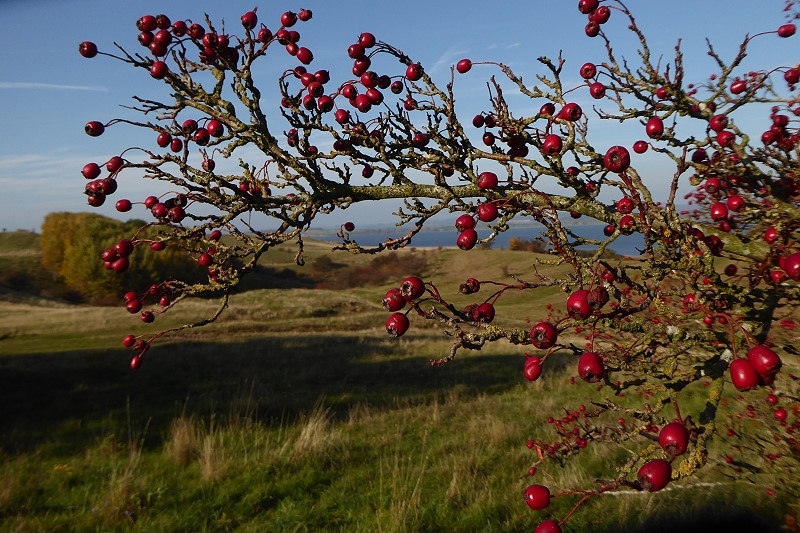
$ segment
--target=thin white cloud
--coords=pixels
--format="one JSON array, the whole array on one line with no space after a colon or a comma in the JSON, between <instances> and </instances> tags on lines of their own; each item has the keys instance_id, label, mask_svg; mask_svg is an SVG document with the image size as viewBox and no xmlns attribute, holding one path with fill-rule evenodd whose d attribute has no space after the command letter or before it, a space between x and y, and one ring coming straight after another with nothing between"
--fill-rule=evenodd
<instances>
[{"instance_id":1,"label":"thin white cloud","mask_svg":"<svg viewBox=\"0 0 800 533\"><path fill-rule=\"evenodd\" d=\"M466 51L451 47L441 54L431 67L427 69L429 73L437 73L445 70L454 65L458 60L462 59Z\"/></svg>"},{"instance_id":2,"label":"thin white cloud","mask_svg":"<svg viewBox=\"0 0 800 533\"><path fill-rule=\"evenodd\" d=\"M104 86L83 86L77 85L55 84L32 82L0 82L0 89L37 89L60 90L93 91L100 92L104 92L108 91L108 88Z\"/></svg>"}]
</instances>

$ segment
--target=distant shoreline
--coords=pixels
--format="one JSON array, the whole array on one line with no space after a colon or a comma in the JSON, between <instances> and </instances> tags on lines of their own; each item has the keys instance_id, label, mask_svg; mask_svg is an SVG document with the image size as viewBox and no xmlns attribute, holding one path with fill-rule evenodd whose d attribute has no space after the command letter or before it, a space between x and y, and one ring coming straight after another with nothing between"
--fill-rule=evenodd
<instances>
[{"instance_id":1,"label":"distant shoreline","mask_svg":"<svg viewBox=\"0 0 800 533\"><path fill-rule=\"evenodd\" d=\"M409 246L419 248L452 248L456 246L457 231L453 228L425 228L413 237ZM401 237L411 230L403 230L396 227L380 229L376 228L367 228L361 229L357 227L348 237L363 246L376 246L387 240ZM541 225L530 225L522 227L517 226L497 235L491 244L494 248L507 249L510 239L517 237L529 241L540 236L540 232L534 230L545 228ZM635 233L629 236L620 236L609 245L609 249L622 255L631 256L640 256L644 245L643 235ZM568 226L571 231L583 238L602 242L607 239L603 233L605 225L588 224ZM338 228L324 229L310 229L305 233L306 237L329 242L339 242ZM487 238L491 233L490 229L478 229L479 238ZM583 245L580 249L593 249L596 245Z\"/></svg>"}]
</instances>

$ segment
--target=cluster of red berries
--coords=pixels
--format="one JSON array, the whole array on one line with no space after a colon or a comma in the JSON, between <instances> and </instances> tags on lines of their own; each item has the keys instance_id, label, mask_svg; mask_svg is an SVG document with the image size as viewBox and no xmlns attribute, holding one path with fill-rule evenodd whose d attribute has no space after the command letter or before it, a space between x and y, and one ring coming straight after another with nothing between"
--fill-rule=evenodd
<instances>
[{"instance_id":1,"label":"cluster of red berries","mask_svg":"<svg viewBox=\"0 0 800 533\"><path fill-rule=\"evenodd\" d=\"M581 13L588 15L588 21L585 30L586 35L590 37L596 37L600 32L600 27L608 21L612 12L609 7L605 5L599 5L599 0L579 0L578 9Z\"/></svg>"},{"instance_id":2,"label":"cluster of red berries","mask_svg":"<svg viewBox=\"0 0 800 533\"><path fill-rule=\"evenodd\" d=\"M563 124L578 121L583 115L583 111L579 104L572 102L565 104L558 112L554 103L548 102L542 105L537 118L547 119L547 124L544 131L529 132L518 124L501 122L492 114L483 113L473 116L472 125L477 128L483 128L482 143L488 147L495 147L498 140L506 144L508 148L505 153L512 157L527 157L530 151L530 146L536 147L544 156L553 157L561 154L564 148L563 137L551 131L556 122ZM497 133L493 131L496 127L500 129Z\"/></svg>"},{"instance_id":3,"label":"cluster of red berries","mask_svg":"<svg viewBox=\"0 0 800 533\"><path fill-rule=\"evenodd\" d=\"M156 313L163 312L151 309L141 310L149 298L158 298L158 304L162 310L168 307L172 304L172 291L168 283L160 283L152 286L142 294L132 291L126 293L123 298L127 311L133 314L140 313L141 320L145 323L152 323L155 319ZM131 369L136 370L141 366L143 356L149 348L151 341L129 334L124 337L122 343L124 347L131 348L135 353L130 362Z\"/></svg>"},{"instance_id":4,"label":"cluster of red berries","mask_svg":"<svg viewBox=\"0 0 800 533\"><path fill-rule=\"evenodd\" d=\"M118 187L117 176L121 169L125 166L126 162L121 156L112 156L103 166L109 173L107 177L101 178L102 169L100 165L94 162L85 164L81 172L84 177L89 181L85 187L84 192L87 196L89 206L98 207L104 204L106 197L116 192ZM86 132L93 132L89 135L100 135L105 127L99 122L92 121L86 125Z\"/></svg>"},{"instance_id":5,"label":"cluster of red berries","mask_svg":"<svg viewBox=\"0 0 800 533\"><path fill-rule=\"evenodd\" d=\"M386 330L390 336L395 337L401 336L409 329L410 322L406 313L400 312L411 302L420 298L424 295L426 290L425 283L422 279L416 276L411 276L406 278L401 282L400 286L389 289L382 300L383 307L388 311L392 313L387 319L385 324Z\"/></svg>"},{"instance_id":6,"label":"cluster of red berries","mask_svg":"<svg viewBox=\"0 0 800 533\"><path fill-rule=\"evenodd\" d=\"M658 442L665 457L647 459L637 470L635 480L617 480L597 489L597 493L622 485L648 492L657 492L666 487L672 478L672 462L687 451L692 441L692 427L687 427L687 422L676 420L668 423L659 429L651 423L644 428L633 428L622 417L613 424L599 424L594 420L604 412L600 407L594 411L587 411L586 406L580 405L575 412L568 411L561 419L548 418L548 422L560 436L557 440L549 443L530 439L527 444L529 449L535 450L538 459L537 464L549 457L572 455L587 447L588 443L612 433L621 438L626 434L635 433L650 433ZM539 484L531 484L526 487L523 493L524 502L533 510L543 510L549 507L553 498L571 495L575 492L569 491L559 494L552 494L547 486ZM561 531L560 524L554 520L545 520L535 531ZM530 476L536 475L537 469L535 464L527 471ZM579 491L585 496L585 492Z\"/></svg>"},{"instance_id":7,"label":"cluster of red berries","mask_svg":"<svg viewBox=\"0 0 800 533\"><path fill-rule=\"evenodd\" d=\"M571 293L566 300L565 316L560 320L553 323L550 319L540 321L531 328L529 334L529 341L536 348L549 351L542 357L527 354L523 372L525 377L530 381L536 381L541 375L543 365L557 343L560 328L564 327L562 323L565 320L583 321L598 313L610 301L610 294L607 288L601 284L590 289L579 289ZM595 383L605 379L606 371L603 356L592 350L587 350L580 355L577 367L578 375L585 381L589 383ZM616 278L609 271L602 279L612 281Z\"/></svg>"}]
</instances>

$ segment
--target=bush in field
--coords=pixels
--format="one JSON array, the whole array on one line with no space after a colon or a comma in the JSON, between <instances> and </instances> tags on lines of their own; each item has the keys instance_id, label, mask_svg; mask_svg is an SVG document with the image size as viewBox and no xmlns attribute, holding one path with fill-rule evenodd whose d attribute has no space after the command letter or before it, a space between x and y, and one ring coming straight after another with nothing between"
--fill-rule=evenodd
<instances>
[{"instance_id":1,"label":"bush in field","mask_svg":"<svg viewBox=\"0 0 800 533\"><path fill-rule=\"evenodd\" d=\"M125 234L134 248L150 248L133 260L173 247L207 271L203 284L177 279L159 280L141 305L168 294L172 301L206 292L229 293L273 245L296 241L298 263L303 263L303 233L318 215L364 202L403 199L395 218L412 229L404 236L367 248L352 238L354 223L341 226L339 250L371 254L406 246L434 215L450 212L455 228L453 243L466 251L486 243L520 219L541 223L554 263L569 267L569 274L550 278L535 270L511 280L463 280L460 292L477 296L473 306L455 306L433 278L400 277L384 299L389 335L411 334L418 321L434 320L455 339L451 351L431 363L438 366L454 359L459 351L505 340L530 351L519 370L536 382L556 351L574 353L575 380L588 390L608 391L607 400L577 404L551 416L552 435L530 439L532 484L523 492L526 505L545 514L553 498L574 498L576 507L594 495L622 488L653 492L701 472L772 483L773 488L796 491L798 445L795 434L800 427L796 377L781 366L796 366L795 323L800 291L800 178L798 171L798 67L776 64L745 72L741 65L752 39L771 39L777 48L795 33L793 2L786 5L787 22L772 31L746 37L730 61L708 45L718 68L702 80L686 80L680 45L671 61L652 58L646 39L622 1L580 0L571 39L584 38L592 63L583 58L537 58L547 74L524 79L505 64L459 60L444 84L434 81L414 57L366 32L341 48L353 61L352 72L329 72L298 39L312 15L308 9L265 18L253 11L243 14L239 32L224 33L210 20L192 22L147 15L138 20L139 51L101 52L88 40L79 46L82 56L109 55L164 83L171 100L135 99L143 120L88 121L85 132L94 137L123 123L143 130L142 146L125 150L108 164L84 166L88 203L101 206L128 175L170 183L174 193L143 199L158 240ZM535 473L595 446L620 446L628 457L592 487L562 487ZM529 291L555 287L564 292L562 307L541 310L529 329L504 327L494 305L508 292ZM649 151L660 156L671 182L666 198L655 197L636 166L637 155ZM455 102L460 86L489 79L485 112L469 117L456 116ZM265 57L288 65L277 81L281 101L263 98L252 71ZM645 242L639 258L609 259L605 248L637 231ZM592 131L602 121L639 129L641 139L629 146ZM581 216L605 223L605 239L593 242L574 234L567 222ZM611 44L622 29L621 18L640 46L636 58L619 58ZM161 333L126 337L135 369ZM511 90L530 98L535 113L522 115L511 110L504 96ZM763 127L745 132L736 112L744 107L763 112ZM568 516L541 516L538 531L560 531ZM573 100L578 91L597 100L593 110L584 109ZM215 172L219 160L238 159L239 171ZM269 230L257 230L248 222L255 214L272 221ZM731 455L711 454L710 443L723 438ZM475 224L488 224L496 233L480 240ZM214 320L228 303L225 297L218 313L177 330ZM111 270L125 254L103 258ZM679 183L692 186L686 198L678 195ZM123 199L115 207L126 212L133 203ZM593 254L577 251L586 244L597 247ZM565 85L578 74L584 80L577 86ZM692 211L680 211L680 202L692 204Z\"/></svg>"},{"instance_id":2,"label":"bush in field","mask_svg":"<svg viewBox=\"0 0 800 533\"><path fill-rule=\"evenodd\" d=\"M188 281L198 282L202 280L202 271L198 265L186 262L182 254L177 253L177 249L168 250L161 254L133 254L134 248L129 239L120 239L119 235L135 235L138 242L159 241L156 233L140 220L121 221L90 213L77 213L60 212L49 214L44 221L40 240L42 252L42 263L45 269L58 276L67 289L89 301L100 302L119 302L129 287L149 287L152 280L179 276ZM111 254L124 259L117 265L118 275L108 275L107 269L115 269L111 263L98 260L103 256ZM122 264L128 265L132 257L134 262L132 267L120 268Z\"/></svg>"}]
</instances>

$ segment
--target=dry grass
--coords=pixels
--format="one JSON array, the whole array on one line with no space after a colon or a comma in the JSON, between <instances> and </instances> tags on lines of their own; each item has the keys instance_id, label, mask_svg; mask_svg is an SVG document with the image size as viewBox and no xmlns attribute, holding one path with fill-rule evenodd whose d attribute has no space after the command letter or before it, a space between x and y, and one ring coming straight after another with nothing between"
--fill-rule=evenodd
<instances>
[{"instance_id":1,"label":"dry grass","mask_svg":"<svg viewBox=\"0 0 800 533\"><path fill-rule=\"evenodd\" d=\"M226 473L226 446L223 432L219 431L211 431L203 436L202 449L200 453L199 460L202 478L207 482L220 477Z\"/></svg>"},{"instance_id":2,"label":"dry grass","mask_svg":"<svg viewBox=\"0 0 800 533\"><path fill-rule=\"evenodd\" d=\"M318 402L312 410L301 418L300 431L298 436L293 446L293 456L300 457L310 454L317 454L326 452L337 446L338 440L338 432L332 424L330 408L324 407L322 402Z\"/></svg>"},{"instance_id":3,"label":"dry grass","mask_svg":"<svg viewBox=\"0 0 800 533\"><path fill-rule=\"evenodd\" d=\"M189 417L183 415L176 418L172 421L168 438L165 444L165 452L172 461L183 467L187 467L200 456L201 443L203 442L203 438L202 431L197 421L194 417Z\"/></svg>"}]
</instances>

